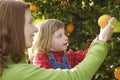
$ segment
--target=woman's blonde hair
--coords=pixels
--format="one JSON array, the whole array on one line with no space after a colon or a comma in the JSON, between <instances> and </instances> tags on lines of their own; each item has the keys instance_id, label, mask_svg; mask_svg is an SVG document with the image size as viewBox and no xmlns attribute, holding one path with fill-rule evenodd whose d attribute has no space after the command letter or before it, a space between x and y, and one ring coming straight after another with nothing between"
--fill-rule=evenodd
<instances>
[{"instance_id":1,"label":"woman's blonde hair","mask_svg":"<svg viewBox=\"0 0 120 80\"><path fill-rule=\"evenodd\" d=\"M43 52L41 53L46 53L46 55L48 51L49 52L51 45L51 43L54 32L61 28L64 28L64 23L62 21L55 19L48 19L41 21L39 24L39 30L37 35L39 36L37 37L35 42L32 48L32 53Z\"/></svg>"}]
</instances>

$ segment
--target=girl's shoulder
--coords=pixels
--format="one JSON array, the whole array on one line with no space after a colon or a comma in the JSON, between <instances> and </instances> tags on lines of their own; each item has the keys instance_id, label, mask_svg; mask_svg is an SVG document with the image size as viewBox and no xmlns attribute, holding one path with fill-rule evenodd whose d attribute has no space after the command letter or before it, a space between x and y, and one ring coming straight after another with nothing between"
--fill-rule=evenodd
<instances>
[{"instance_id":1,"label":"girl's shoulder","mask_svg":"<svg viewBox=\"0 0 120 80\"><path fill-rule=\"evenodd\" d=\"M42 54L39 52L38 52L35 57L38 58L48 58L48 55L46 54Z\"/></svg>"}]
</instances>

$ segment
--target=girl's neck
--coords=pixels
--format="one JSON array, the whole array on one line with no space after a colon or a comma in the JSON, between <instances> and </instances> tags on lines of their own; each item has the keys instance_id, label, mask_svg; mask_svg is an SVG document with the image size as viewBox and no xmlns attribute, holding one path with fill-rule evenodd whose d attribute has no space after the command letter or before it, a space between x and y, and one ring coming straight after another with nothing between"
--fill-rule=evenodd
<instances>
[{"instance_id":1,"label":"girl's neck","mask_svg":"<svg viewBox=\"0 0 120 80\"><path fill-rule=\"evenodd\" d=\"M64 51L52 51L52 50L49 52L58 53L64 53Z\"/></svg>"}]
</instances>

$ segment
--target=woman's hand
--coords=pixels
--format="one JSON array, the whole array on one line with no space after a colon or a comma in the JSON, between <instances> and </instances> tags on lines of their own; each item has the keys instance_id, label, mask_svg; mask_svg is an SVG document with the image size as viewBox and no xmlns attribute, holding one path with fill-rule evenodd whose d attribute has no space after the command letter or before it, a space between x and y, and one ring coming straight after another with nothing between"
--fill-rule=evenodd
<instances>
[{"instance_id":1,"label":"woman's hand","mask_svg":"<svg viewBox=\"0 0 120 80\"><path fill-rule=\"evenodd\" d=\"M116 20L113 16L109 21L107 25L103 28L101 28L99 36L99 40L106 42L109 40L113 33L114 26L110 23L116 21Z\"/></svg>"}]
</instances>

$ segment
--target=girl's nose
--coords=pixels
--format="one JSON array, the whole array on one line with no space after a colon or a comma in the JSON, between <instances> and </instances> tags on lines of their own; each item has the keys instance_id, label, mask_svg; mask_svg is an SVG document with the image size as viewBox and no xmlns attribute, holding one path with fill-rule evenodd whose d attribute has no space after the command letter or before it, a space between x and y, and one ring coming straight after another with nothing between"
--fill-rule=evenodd
<instances>
[{"instance_id":1,"label":"girl's nose","mask_svg":"<svg viewBox=\"0 0 120 80\"><path fill-rule=\"evenodd\" d=\"M68 40L68 38L65 34L65 39Z\"/></svg>"}]
</instances>

